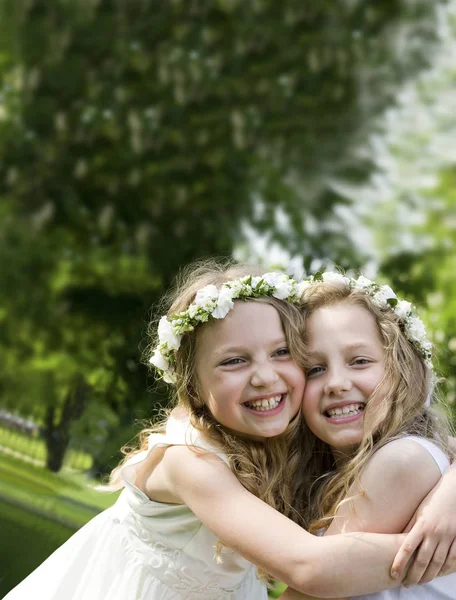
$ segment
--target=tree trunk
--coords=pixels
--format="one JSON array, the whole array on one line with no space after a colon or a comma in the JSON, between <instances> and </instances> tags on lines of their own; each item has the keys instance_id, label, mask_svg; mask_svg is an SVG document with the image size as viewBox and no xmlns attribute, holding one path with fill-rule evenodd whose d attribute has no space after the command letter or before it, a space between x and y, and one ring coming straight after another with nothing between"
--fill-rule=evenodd
<instances>
[{"instance_id":1,"label":"tree trunk","mask_svg":"<svg viewBox=\"0 0 456 600\"><path fill-rule=\"evenodd\" d=\"M47 454L46 464L47 468L53 472L57 472L62 468L64 459L70 440L70 428L73 421L79 419L82 415L86 406L91 389L82 375L78 375L74 384L68 392L63 405L60 420L56 422L55 417L55 404L49 405L46 412L45 419L44 437L46 442Z\"/></svg>"}]
</instances>

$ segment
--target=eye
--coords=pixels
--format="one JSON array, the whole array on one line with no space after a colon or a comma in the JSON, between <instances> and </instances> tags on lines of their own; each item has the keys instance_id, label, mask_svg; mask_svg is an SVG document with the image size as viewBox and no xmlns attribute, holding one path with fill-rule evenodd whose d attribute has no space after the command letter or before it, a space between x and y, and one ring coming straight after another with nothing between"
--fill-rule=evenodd
<instances>
[{"instance_id":1,"label":"eye","mask_svg":"<svg viewBox=\"0 0 456 600\"><path fill-rule=\"evenodd\" d=\"M317 365L310 368L306 371L306 374L307 378L321 374L323 371L324 373L324 368L320 366Z\"/></svg>"},{"instance_id":2,"label":"eye","mask_svg":"<svg viewBox=\"0 0 456 600\"><path fill-rule=\"evenodd\" d=\"M289 348L288 347L284 347L277 350L274 354L277 356L289 356L290 354Z\"/></svg>"},{"instance_id":3,"label":"eye","mask_svg":"<svg viewBox=\"0 0 456 600\"><path fill-rule=\"evenodd\" d=\"M244 359L238 357L234 357L229 359L228 359L219 364L222 366L233 366L244 363Z\"/></svg>"},{"instance_id":4,"label":"eye","mask_svg":"<svg viewBox=\"0 0 456 600\"><path fill-rule=\"evenodd\" d=\"M352 363L353 365L358 366L364 366L370 364L371 364L372 361L370 359L364 358L357 358L352 361Z\"/></svg>"}]
</instances>

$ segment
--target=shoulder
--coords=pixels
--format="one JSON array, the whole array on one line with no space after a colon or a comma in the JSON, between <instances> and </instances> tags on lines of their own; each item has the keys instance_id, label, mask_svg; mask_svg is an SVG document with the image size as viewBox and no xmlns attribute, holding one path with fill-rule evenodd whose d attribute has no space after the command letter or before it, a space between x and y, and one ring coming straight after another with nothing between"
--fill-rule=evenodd
<instances>
[{"instance_id":1,"label":"shoulder","mask_svg":"<svg viewBox=\"0 0 456 600\"><path fill-rule=\"evenodd\" d=\"M189 479L195 483L203 483L215 475L234 476L228 466L215 452L211 452L203 449L185 446L186 445L175 445L167 448L163 458L163 462L165 467L169 473L170 477L180 480L185 480Z\"/></svg>"},{"instance_id":2,"label":"shoulder","mask_svg":"<svg viewBox=\"0 0 456 600\"><path fill-rule=\"evenodd\" d=\"M240 485L230 469L224 461L214 453L203 450L182 445L172 445L161 449L157 457L158 462L151 460L148 465L146 479L146 490L149 497L156 497L157 491L166 490L167 495L179 503L187 503L188 492L199 494L210 494L227 484L234 481Z\"/></svg>"},{"instance_id":3,"label":"shoulder","mask_svg":"<svg viewBox=\"0 0 456 600\"><path fill-rule=\"evenodd\" d=\"M386 463L390 464L393 470L402 470L412 468L415 466L426 464L435 465L435 461L432 454L427 446L434 446L437 451L437 447L431 442L425 439L422 443L413 436L398 438L390 441L376 451L371 458L369 462L372 464L378 463L379 464Z\"/></svg>"},{"instance_id":4,"label":"shoulder","mask_svg":"<svg viewBox=\"0 0 456 600\"><path fill-rule=\"evenodd\" d=\"M376 451L362 469L359 482L355 482L349 492L350 502L341 504L337 512L338 519L334 519L328 531L329 534L345 531L367 531L381 533L396 533L402 531L423 499L436 484L441 476L439 468L429 451L412 439L402 438L389 442Z\"/></svg>"},{"instance_id":5,"label":"shoulder","mask_svg":"<svg viewBox=\"0 0 456 600\"><path fill-rule=\"evenodd\" d=\"M437 482L441 476L440 470L432 454L422 445L412 438L399 438L389 442L375 452L364 468L360 478L363 484L368 482L374 484L376 488L387 485L390 489L399 486L402 490L407 484L416 489L417 495L425 495Z\"/></svg>"}]
</instances>

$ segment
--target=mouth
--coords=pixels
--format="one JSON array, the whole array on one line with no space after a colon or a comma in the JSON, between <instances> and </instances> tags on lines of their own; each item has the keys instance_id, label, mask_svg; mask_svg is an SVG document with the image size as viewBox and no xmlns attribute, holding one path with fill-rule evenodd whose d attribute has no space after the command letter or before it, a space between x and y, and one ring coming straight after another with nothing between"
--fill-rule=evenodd
<instances>
[{"instance_id":1,"label":"mouth","mask_svg":"<svg viewBox=\"0 0 456 600\"><path fill-rule=\"evenodd\" d=\"M324 412L325 417L329 419L343 419L355 417L363 412L365 407L364 403L351 403L353 404L348 404L342 407L334 407L329 409Z\"/></svg>"},{"instance_id":2,"label":"mouth","mask_svg":"<svg viewBox=\"0 0 456 600\"><path fill-rule=\"evenodd\" d=\"M266 413L274 411L280 407L283 403L286 394L282 394L264 398L260 398L252 401L246 402L242 405L251 411L258 412L266 412Z\"/></svg>"}]
</instances>

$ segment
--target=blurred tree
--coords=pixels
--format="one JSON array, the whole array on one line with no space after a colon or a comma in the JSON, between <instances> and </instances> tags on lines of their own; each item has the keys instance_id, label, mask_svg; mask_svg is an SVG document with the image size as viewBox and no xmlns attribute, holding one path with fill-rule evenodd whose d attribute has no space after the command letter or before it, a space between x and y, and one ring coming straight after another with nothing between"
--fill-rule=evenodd
<instances>
[{"instance_id":1,"label":"blurred tree","mask_svg":"<svg viewBox=\"0 0 456 600\"><path fill-rule=\"evenodd\" d=\"M392 253L386 256L381 266L383 272L405 296L424 309L423 315L436 348L436 364L437 372L444 377L442 389L452 410L456 421L456 287L454 275L456 267L456 169L452 168L441 172L439 185L433 190L422 194L426 202L423 221L412 228L416 243L415 250L405 250Z\"/></svg>"},{"instance_id":2,"label":"blurred tree","mask_svg":"<svg viewBox=\"0 0 456 600\"><path fill-rule=\"evenodd\" d=\"M52 372L54 393L41 392L38 413L47 425L47 435L82 412L82 404L64 401L75 397L80 382L118 418L107 426L124 427L135 416L147 416L147 406L161 399L145 394L145 374L137 353L147 307L158 298L180 266L200 256L229 255L241 237L241 223L250 223L257 231L268 231L293 254L304 254L307 268L313 258L329 257L345 267L361 263L337 209L348 202L333 181L360 181L370 176L372 158L359 150L370 134L376 117L392 104L404 81L429 64L447 2L422 0L373 3L367 0L322 1L318 3L226 0L90 0L74 3L63 0L0 0L0 197L2 202L0 230L1 268L0 316L4 337L1 342L11 358L3 368L7 399L29 379L48 389ZM31 402L21 394L14 402L27 405Z\"/></svg>"},{"instance_id":3,"label":"blurred tree","mask_svg":"<svg viewBox=\"0 0 456 600\"><path fill-rule=\"evenodd\" d=\"M434 59L433 67L404 87L397 106L384 116L382 128L387 134L376 140L378 170L367 187L351 190L352 196L367 199L369 203L364 212L364 220L371 238L374 261L399 292L416 303L435 344L435 362L437 372L443 376L444 382L441 387L454 413L456 424L456 349L455 310L456 290L454 279L456 240L455 152L454 145L456 126L454 107L456 100L456 71L455 67L456 45L456 5L453 1L442 44Z\"/></svg>"}]
</instances>

